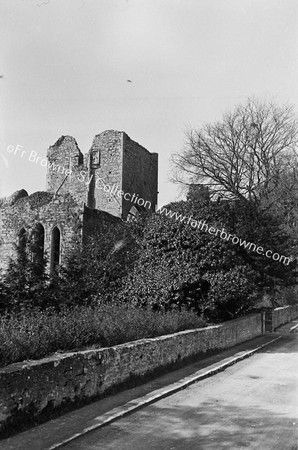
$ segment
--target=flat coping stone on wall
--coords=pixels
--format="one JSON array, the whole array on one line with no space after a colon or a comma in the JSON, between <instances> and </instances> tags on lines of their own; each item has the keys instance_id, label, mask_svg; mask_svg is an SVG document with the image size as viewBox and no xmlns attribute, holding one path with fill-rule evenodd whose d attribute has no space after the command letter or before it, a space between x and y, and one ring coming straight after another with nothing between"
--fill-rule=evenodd
<instances>
[{"instance_id":1,"label":"flat coping stone on wall","mask_svg":"<svg viewBox=\"0 0 298 450\"><path fill-rule=\"evenodd\" d=\"M125 343L110 347L57 354L38 360L33 360L15 363L0 369L0 428L0 432L10 426L17 426L25 421L37 418L54 410L59 410L68 405L89 402L109 393L118 387L127 386L128 380L141 379L162 369L167 369L179 363L200 355L204 356L210 352L219 351L249 340L262 334L262 317L261 312L219 324L197 329L187 330L177 333Z\"/></svg>"}]
</instances>

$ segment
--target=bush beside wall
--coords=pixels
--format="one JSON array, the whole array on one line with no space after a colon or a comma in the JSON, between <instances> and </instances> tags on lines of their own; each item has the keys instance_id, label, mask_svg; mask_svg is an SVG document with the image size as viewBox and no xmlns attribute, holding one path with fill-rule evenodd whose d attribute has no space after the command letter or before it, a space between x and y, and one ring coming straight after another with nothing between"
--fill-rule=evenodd
<instances>
[{"instance_id":1,"label":"bush beside wall","mask_svg":"<svg viewBox=\"0 0 298 450\"><path fill-rule=\"evenodd\" d=\"M66 404L86 402L99 397L115 388L128 383L130 379L141 378L164 368L172 366L184 360L210 352L224 349L254 338L262 334L262 322L261 313L259 313L209 327L181 332L150 339L144 339L123 344L112 347L63 354L36 361L29 361L21 363L15 363L0 369L0 433L10 426L14 426L27 420L31 421L35 418L57 408L63 408Z\"/></svg>"}]
</instances>

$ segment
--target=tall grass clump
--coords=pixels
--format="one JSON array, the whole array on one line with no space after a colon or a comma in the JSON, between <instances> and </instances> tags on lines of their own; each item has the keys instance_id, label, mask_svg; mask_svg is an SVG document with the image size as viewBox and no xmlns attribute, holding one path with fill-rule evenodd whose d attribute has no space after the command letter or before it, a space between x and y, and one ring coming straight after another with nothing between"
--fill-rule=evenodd
<instances>
[{"instance_id":1,"label":"tall grass clump","mask_svg":"<svg viewBox=\"0 0 298 450\"><path fill-rule=\"evenodd\" d=\"M84 348L110 346L143 338L148 338L176 332L205 326L205 322L192 311L181 311L155 312L150 309L137 308L131 305L104 304L96 307L86 306L77 306L70 309L65 307L58 311L51 308L44 310L36 308L15 313L7 313L0 317L0 362L2 366L16 362L31 359L38 359L52 354L56 352L74 351Z\"/></svg>"}]
</instances>

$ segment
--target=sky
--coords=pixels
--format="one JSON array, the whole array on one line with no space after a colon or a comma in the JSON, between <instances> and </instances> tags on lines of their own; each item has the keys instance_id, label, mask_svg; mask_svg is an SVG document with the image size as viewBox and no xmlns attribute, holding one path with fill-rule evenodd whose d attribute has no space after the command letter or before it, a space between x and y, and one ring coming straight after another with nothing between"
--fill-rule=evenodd
<instances>
[{"instance_id":1,"label":"sky","mask_svg":"<svg viewBox=\"0 0 298 450\"><path fill-rule=\"evenodd\" d=\"M46 168L28 159L32 151L44 159L48 147L54 144L61 135L74 136L82 152L87 153L96 134L108 129L123 131L150 151L159 153L159 206L183 197L178 186L170 182L172 168L170 162L171 154L181 152L187 129L200 127L203 123L219 121L224 113L251 96L267 100L275 100L278 104L291 103L296 109L298 102L298 2L294 0L0 0L0 197L9 195L16 190L24 188L30 193L45 189ZM25 153L11 151L17 147Z\"/></svg>"}]
</instances>

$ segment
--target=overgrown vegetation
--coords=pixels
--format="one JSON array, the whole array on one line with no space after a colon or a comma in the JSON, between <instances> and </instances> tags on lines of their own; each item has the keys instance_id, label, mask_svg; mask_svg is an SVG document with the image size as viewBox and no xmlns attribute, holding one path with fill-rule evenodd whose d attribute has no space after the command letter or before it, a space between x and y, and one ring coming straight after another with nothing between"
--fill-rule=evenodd
<instances>
[{"instance_id":1,"label":"overgrown vegetation","mask_svg":"<svg viewBox=\"0 0 298 450\"><path fill-rule=\"evenodd\" d=\"M122 299L131 298L134 304L141 306L150 304L155 310L162 306L164 309L178 308L182 305L194 309L209 320L220 321L240 316L248 312L256 302L265 294L273 295L277 287L288 286L294 284L294 263L287 266L219 238L163 215L155 215L148 220L145 226L140 255L134 266L134 270L126 278L121 291ZM203 201L198 197L168 205L168 209L184 216L205 220L208 224L218 228L223 228L228 232L268 249L287 255L291 247L291 239L278 230L279 222L268 215L254 214L244 205L233 203Z\"/></svg>"},{"instance_id":2,"label":"overgrown vegetation","mask_svg":"<svg viewBox=\"0 0 298 450\"><path fill-rule=\"evenodd\" d=\"M41 358L55 352L74 351L84 348L110 346L142 338L149 338L193 328L198 328L205 325L204 321L192 312L188 311L153 312L151 308L137 308L130 305L109 304L95 307L87 306L76 306L70 310L64 306L59 312L54 309L41 310L37 308L30 310L23 310L18 313L4 314L0 319L0 365L6 365L18 361Z\"/></svg>"},{"instance_id":3,"label":"overgrown vegetation","mask_svg":"<svg viewBox=\"0 0 298 450\"><path fill-rule=\"evenodd\" d=\"M98 235L91 238L71 254L65 267L60 267L55 276L49 277L46 270L46 255L40 254L40 245L33 235L27 237L27 248L19 246L16 260L11 262L9 269L0 283L0 311L3 315L1 325L0 350L4 362L43 356L58 350L64 351L94 344L107 345L198 326L203 322L219 322L247 314L264 299L267 306L277 306L296 301L295 259L287 265L194 228L189 224L157 213L134 222L102 226ZM298 136L298 127L291 108L281 108L251 100L224 116L222 123L211 124L189 134L185 149L175 160L181 180L191 187L186 200L169 204L167 208L181 216L192 217L197 221L201 220L267 250L289 257L298 254L297 213L298 191L296 187L296 147Z\"/></svg>"},{"instance_id":4,"label":"overgrown vegetation","mask_svg":"<svg viewBox=\"0 0 298 450\"><path fill-rule=\"evenodd\" d=\"M67 265L64 267L60 266L50 278L46 270L47 261L46 256L39 258L34 258L36 251L36 243L26 235L27 246L25 250L20 244L16 249L17 259L11 261L9 267L0 284L0 311L12 311L17 312L24 309L33 307L46 308L51 306L57 309L66 304L69 308L79 305L94 304L93 300L95 296L103 301L114 300L121 283L122 278L128 274L138 256L138 240L140 224L136 225L119 223L112 226L102 225L99 234L92 237L82 247L78 246L69 256Z\"/></svg>"},{"instance_id":5,"label":"overgrown vegetation","mask_svg":"<svg viewBox=\"0 0 298 450\"><path fill-rule=\"evenodd\" d=\"M45 308L50 306L58 310L66 305L69 309L76 306L107 304L113 301L124 304L131 304L140 308L150 307L155 311L179 310L185 308L193 311L207 320L217 322L241 316L249 312L256 302L265 295L275 298L277 290L295 284L295 262L286 265L199 230L177 220L156 213L135 223L117 225L102 230L100 235L89 240L82 249L78 248L69 258L68 265L60 268L59 273L49 281L44 269L44 261L37 266L35 258L28 258L27 252L19 251L17 260L12 262L2 285L2 308L16 313L21 310L34 307ZM188 200L170 204L168 208L184 216L205 220L207 224L225 230L251 242L284 255L290 255L292 240L280 227L281 221L264 212L257 214L242 202L216 202L205 200L194 194Z\"/></svg>"}]
</instances>

